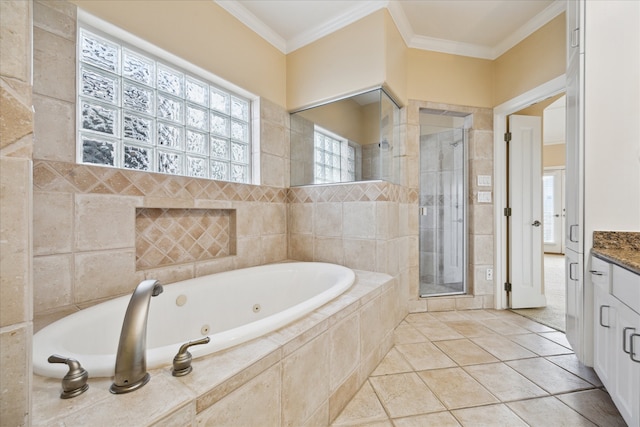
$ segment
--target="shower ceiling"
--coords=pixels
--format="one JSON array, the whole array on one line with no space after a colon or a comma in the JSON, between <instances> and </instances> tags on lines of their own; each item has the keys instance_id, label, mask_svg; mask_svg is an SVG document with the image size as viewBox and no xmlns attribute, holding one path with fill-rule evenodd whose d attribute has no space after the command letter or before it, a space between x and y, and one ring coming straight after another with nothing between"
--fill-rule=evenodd
<instances>
[{"instance_id":1,"label":"shower ceiling","mask_svg":"<svg viewBox=\"0 0 640 427\"><path fill-rule=\"evenodd\" d=\"M214 0L220 5L284 53L289 53L382 8L388 9L403 37L409 47L488 59L494 59L565 10L565 1L559 0L359 0Z\"/></svg>"}]
</instances>

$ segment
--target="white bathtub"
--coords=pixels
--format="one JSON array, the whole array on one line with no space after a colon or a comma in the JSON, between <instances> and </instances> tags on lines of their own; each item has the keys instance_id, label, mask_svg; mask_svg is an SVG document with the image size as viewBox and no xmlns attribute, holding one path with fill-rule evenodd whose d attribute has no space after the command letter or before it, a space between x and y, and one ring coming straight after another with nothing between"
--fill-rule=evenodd
<instances>
[{"instance_id":1,"label":"white bathtub","mask_svg":"<svg viewBox=\"0 0 640 427\"><path fill-rule=\"evenodd\" d=\"M193 346L189 349L194 358L217 352L271 332L307 314L346 291L355 281L353 270L333 264L300 262L276 264L238 270L191 279L164 286L164 293L151 299L147 331L147 369L153 369L170 364L182 343L208 336L212 339L209 344ZM33 366L36 374L62 379L68 369L65 365L48 363L47 358L52 354L77 359L89 373L89 377L108 377L114 375L115 357L124 315L131 296L127 295L86 309L59 320L36 333L33 339Z\"/></svg>"}]
</instances>

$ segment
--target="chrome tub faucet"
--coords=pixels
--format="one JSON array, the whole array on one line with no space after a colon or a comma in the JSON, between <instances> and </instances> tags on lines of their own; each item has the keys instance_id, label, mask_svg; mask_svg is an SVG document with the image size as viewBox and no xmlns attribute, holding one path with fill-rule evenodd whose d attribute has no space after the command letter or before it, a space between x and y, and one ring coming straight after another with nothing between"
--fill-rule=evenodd
<instances>
[{"instance_id":1,"label":"chrome tub faucet","mask_svg":"<svg viewBox=\"0 0 640 427\"><path fill-rule=\"evenodd\" d=\"M146 345L148 313L151 297L156 296L163 292L162 285L156 280L144 280L137 286L132 295L125 314L120 336L115 365L115 376L114 381L110 388L110 392L116 394L131 392L145 385L151 379L146 366Z\"/></svg>"}]
</instances>

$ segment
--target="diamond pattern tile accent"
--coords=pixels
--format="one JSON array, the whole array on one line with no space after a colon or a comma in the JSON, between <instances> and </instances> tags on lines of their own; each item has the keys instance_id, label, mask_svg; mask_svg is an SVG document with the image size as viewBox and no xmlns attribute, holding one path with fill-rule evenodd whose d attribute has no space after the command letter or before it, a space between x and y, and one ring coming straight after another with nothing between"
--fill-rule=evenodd
<instances>
[{"instance_id":1,"label":"diamond pattern tile accent","mask_svg":"<svg viewBox=\"0 0 640 427\"><path fill-rule=\"evenodd\" d=\"M136 268L140 270L182 263L206 260L231 255L231 220L232 210L222 209L176 209L154 208L137 208L136 213Z\"/></svg>"},{"instance_id":2,"label":"diamond pattern tile accent","mask_svg":"<svg viewBox=\"0 0 640 427\"><path fill-rule=\"evenodd\" d=\"M284 203L287 197L287 189L281 188L232 183L211 180L177 176L172 176L156 173L123 170L90 165L47 161L35 161L33 175L35 189L42 191L78 193L118 194L128 196L149 196L166 198L189 199L199 199L233 201L251 201Z\"/></svg>"},{"instance_id":3,"label":"diamond pattern tile accent","mask_svg":"<svg viewBox=\"0 0 640 427\"><path fill-rule=\"evenodd\" d=\"M130 196L147 196L167 198L220 200L229 201L250 201L284 203L344 202L355 201L388 201L406 203L415 203L418 199L417 190L406 188L387 182L366 182L335 185L282 188L242 184L137 171L128 171L91 165L46 161L34 161L34 185L37 190L57 192L115 194Z\"/></svg>"},{"instance_id":4,"label":"diamond pattern tile accent","mask_svg":"<svg viewBox=\"0 0 640 427\"><path fill-rule=\"evenodd\" d=\"M387 182L363 182L359 183L354 183L338 185L313 186L288 188L287 199L288 203L342 202L363 201L387 201L405 203L416 203L418 199L418 193L417 189L406 188Z\"/></svg>"}]
</instances>

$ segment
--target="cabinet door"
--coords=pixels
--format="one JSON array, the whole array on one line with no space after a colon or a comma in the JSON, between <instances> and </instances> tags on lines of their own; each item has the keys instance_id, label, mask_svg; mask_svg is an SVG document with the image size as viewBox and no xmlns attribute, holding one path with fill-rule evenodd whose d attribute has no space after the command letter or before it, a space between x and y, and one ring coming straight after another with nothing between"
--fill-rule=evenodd
<instances>
[{"instance_id":1,"label":"cabinet door","mask_svg":"<svg viewBox=\"0 0 640 427\"><path fill-rule=\"evenodd\" d=\"M582 355L584 342L582 329L584 320L582 269L583 267L582 254L575 252L571 250L567 250L565 254L565 267L566 299L566 336L573 349L577 355Z\"/></svg>"},{"instance_id":2,"label":"cabinet door","mask_svg":"<svg viewBox=\"0 0 640 427\"><path fill-rule=\"evenodd\" d=\"M613 390L609 390L611 396L622 416L629 426L640 426L640 361L640 348L635 347L640 341L634 336L633 346L634 354L632 359L631 351L633 334L640 334L640 316L624 304L619 303L617 314L617 319L615 331L615 376Z\"/></svg>"},{"instance_id":3,"label":"cabinet door","mask_svg":"<svg viewBox=\"0 0 640 427\"><path fill-rule=\"evenodd\" d=\"M568 249L583 253L583 244L583 173L584 109L584 104L581 98L583 93L582 89L584 66L584 60L583 55L577 55L568 66L566 77L567 81L566 102L566 178L565 205L566 209L565 224L565 242Z\"/></svg>"},{"instance_id":4,"label":"cabinet door","mask_svg":"<svg viewBox=\"0 0 640 427\"><path fill-rule=\"evenodd\" d=\"M616 325L616 306L617 300L600 287L594 286L594 369L605 387L610 388L612 384L614 372L614 353Z\"/></svg>"},{"instance_id":5,"label":"cabinet door","mask_svg":"<svg viewBox=\"0 0 640 427\"><path fill-rule=\"evenodd\" d=\"M574 56L584 52L584 33L583 29L584 15L584 4L583 0L567 0L566 19L566 26L567 34L566 38L567 42L567 62L571 62Z\"/></svg>"}]
</instances>

